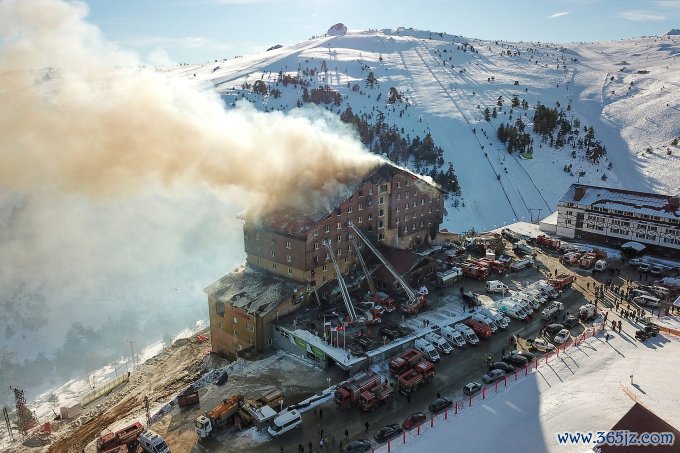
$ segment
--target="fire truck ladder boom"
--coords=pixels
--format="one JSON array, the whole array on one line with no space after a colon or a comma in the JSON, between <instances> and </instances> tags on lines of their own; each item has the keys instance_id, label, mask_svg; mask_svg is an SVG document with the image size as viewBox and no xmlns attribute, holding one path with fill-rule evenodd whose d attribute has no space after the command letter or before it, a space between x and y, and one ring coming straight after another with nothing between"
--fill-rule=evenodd
<instances>
[{"instance_id":1,"label":"fire truck ladder boom","mask_svg":"<svg viewBox=\"0 0 680 453\"><path fill-rule=\"evenodd\" d=\"M352 242L356 251L357 257L364 272L366 276L368 285L369 285L369 289L373 294L376 293L376 288L373 282L369 272L356 241L352 237Z\"/></svg>"},{"instance_id":2,"label":"fire truck ladder boom","mask_svg":"<svg viewBox=\"0 0 680 453\"><path fill-rule=\"evenodd\" d=\"M397 271L389 262L358 228L351 222L350 226L381 262L395 278L405 292L410 302L414 302L416 300L416 296L414 292Z\"/></svg>"},{"instance_id":3,"label":"fire truck ladder boom","mask_svg":"<svg viewBox=\"0 0 680 453\"><path fill-rule=\"evenodd\" d=\"M356 321L357 317L356 313L352 304L348 289L343 278L338 264L329 241L324 241L323 244L327 249L332 261L336 274L339 285L340 290L348 312L349 317L352 322Z\"/></svg>"}]
</instances>

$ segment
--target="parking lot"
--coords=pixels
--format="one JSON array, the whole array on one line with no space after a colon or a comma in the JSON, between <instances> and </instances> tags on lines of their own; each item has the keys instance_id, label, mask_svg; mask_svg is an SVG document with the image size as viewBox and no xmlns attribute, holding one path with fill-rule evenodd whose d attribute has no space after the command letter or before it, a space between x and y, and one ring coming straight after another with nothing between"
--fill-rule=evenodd
<instances>
[{"instance_id":1,"label":"parking lot","mask_svg":"<svg viewBox=\"0 0 680 453\"><path fill-rule=\"evenodd\" d=\"M462 395L462 389L469 382L482 382L482 375L487 372L487 355L491 356L493 362L499 361L503 352L511 349L510 337L518 336L520 346L527 346L525 339L535 339L541 328L550 322L541 319L539 308L530 319L523 321L513 319L508 328L497 332L490 339L482 340L478 346L457 349L437 363L434 379L418 388L409 400L396 392L394 398L371 412L364 413L357 406L347 410L338 410L332 400L318 407L316 411L310 409L302 414L303 422L302 427L274 439L263 439L257 449L264 452L296 451L301 443L308 452L310 442L314 451L318 451L322 431L327 443L335 439L335 450L341 440L346 445L344 431L348 431L350 441L354 439L369 438L373 445L379 445L373 438L374 433L387 424L400 423L412 413L420 411L429 413L428 406L439 394L445 396ZM464 307L459 297L461 289L484 293L484 282L464 279L443 290L430 291L428 308L415 317L402 319L402 314L397 312L390 314L389 322L403 322L407 325L417 325L428 318L428 312L434 312L443 305L459 304L460 310ZM538 253L537 260L538 268L531 268L498 277L512 289L519 289L551 274L573 272L560 264L557 254ZM579 275L571 287L565 290L559 300L565 305L561 315L565 316L566 312L577 313L578 307L589 301L594 301L593 289L596 282L592 275ZM227 441L220 444L210 442L210 451L236 452L249 450L244 444ZM493 306L501 296L481 297L485 305ZM574 337L583 331L584 325L579 323L570 329ZM370 329L377 342L381 338L376 325ZM197 445L193 451L203 451L207 445ZM302 379L306 372L303 366L300 372ZM318 416L323 409L323 417ZM600 280L604 275L598 273Z\"/></svg>"}]
</instances>

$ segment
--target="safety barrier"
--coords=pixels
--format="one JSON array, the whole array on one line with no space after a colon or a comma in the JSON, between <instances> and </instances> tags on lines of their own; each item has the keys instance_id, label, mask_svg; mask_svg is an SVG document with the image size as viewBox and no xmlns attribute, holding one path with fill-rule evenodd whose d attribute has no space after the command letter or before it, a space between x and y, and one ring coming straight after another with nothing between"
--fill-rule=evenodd
<instances>
[{"instance_id":1,"label":"safety barrier","mask_svg":"<svg viewBox=\"0 0 680 453\"><path fill-rule=\"evenodd\" d=\"M541 358L536 358L522 368L517 368L514 373L506 375L503 379L482 387L482 390L474 395L467 396L459 395L455 397L452 406L439 414L431 415L428 421L418 425L410 430L404 432L399 436L376 448L371 449L372 453L390 453L397 450L398 446L408 443L409 438L417 437L430 430L435 429L442 423L456 417L473 407L473 403L492 399L506 389L528 377L530 372L535 371L541 366L547 365L552 358L558 358L560 354L564 354L572 347L578 347L586 340L596 335L598 331L603 331L601 327L587 329L581 334L556 348L553 352L548 352Z\"/></svg>"},{"instance_id":2,"label":"safety barrier","mask_svg":"<svg viewBox=\"0 0 680 453\"><path fill-rule=\"evenodd\" d=\"M109 393L116 388L121 385L129 381L130 374L131 373L127 372L110 380L100 387L86 394L80 399L79 403L83 407L92 402Z\"/></svg>"}]
</instances>

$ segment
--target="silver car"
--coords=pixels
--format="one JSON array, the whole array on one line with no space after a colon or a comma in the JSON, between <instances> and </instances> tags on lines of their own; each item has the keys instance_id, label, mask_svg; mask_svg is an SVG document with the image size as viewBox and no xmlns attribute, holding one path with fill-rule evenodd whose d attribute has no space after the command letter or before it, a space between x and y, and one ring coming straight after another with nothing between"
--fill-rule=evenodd
<instances>
[{"instance_id":1,"label":"silver car","mask_svg":"<svg viewBox=\"0 0 680 453\"><path fill-rule=\"evenodd\" d=\"M498 369L494 369L483 375L482 379L484 383L489 384L501 379L505 376L505 372L502 370Z\"/></svg>"}]
</instances>

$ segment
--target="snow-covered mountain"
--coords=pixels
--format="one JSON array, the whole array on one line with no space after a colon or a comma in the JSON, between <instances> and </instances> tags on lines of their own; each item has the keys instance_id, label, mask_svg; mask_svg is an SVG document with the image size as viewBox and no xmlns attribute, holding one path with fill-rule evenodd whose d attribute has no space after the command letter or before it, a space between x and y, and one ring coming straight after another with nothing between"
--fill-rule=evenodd
<instances>
[{"instance_id":1,"label":"snow-covered mountain","mask_svg":"<svg viewBox=\"0 0 680 453\"><path fill-rule=\"evenodd\" d=\"M422 172L443 171L452 163L462 191L449 197L444 227L459 231L470 228L487 229L520 219L535 220L554 210L556 202L569 184L576 181L671 193L680 191L680 149L676 141L680 134L680 74L675 57L680 53L680 37L672 35L602 43L549 44L533 42L514 43L473 39L448 34L400 28L395 30L352 31L340 36L323 36L249 56L205 64L166 69L176 76L214 85L229 108L242 99L263 111L289 111L301 105L314 88L330 87L329 103L319 105L339 115L348 108L374 126L379 121L400 131L403 138L410 140L430 133L436 146L443 148L443 165L418 165L411 159L409 165ZM560 149L551 145L554 139L531 132L537 104L556 109L572 129ZM520 116L533 142L531 159L523 159L518 152L509 154L495 133L501 124L514 124ZM597 162L586 157L586 150L577 146L589 126L608 153ZM497 116L485 120L485 109L497 109ZM390 104L390 87L402 98ZM378 81L372 87L365 82L371 72ZM514 96L521 104L512 107ZM336 102L335 91L342 97Z\"/></svg>"}]
</instances>

